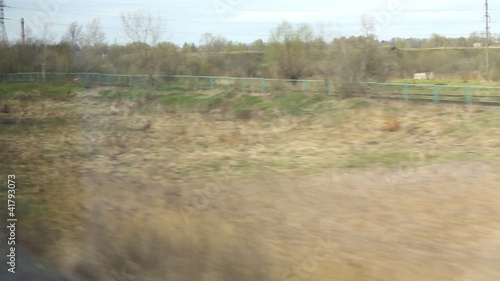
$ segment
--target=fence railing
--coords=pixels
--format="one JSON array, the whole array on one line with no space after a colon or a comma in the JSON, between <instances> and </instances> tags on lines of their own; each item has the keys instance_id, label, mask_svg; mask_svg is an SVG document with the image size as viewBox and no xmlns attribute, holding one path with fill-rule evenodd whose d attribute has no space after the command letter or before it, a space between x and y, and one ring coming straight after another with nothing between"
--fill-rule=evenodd
<instances>
[{"instance_id":1,"label":"fence railing","mask_svg":"<svg viewBox=\"0 0 500 281\"><path fill-rule=\"evenodd\" d=\"M361 95L367 97L379 98L400 99L407 101L413 100L430 101L436 103L444 102L461 103L478 103L500 105L500 87L494 86L411 84L393 83L359 82L347 82L328 80L303 80L236 77L205 76L169 75L160 75L154 76L142 75L109 74L91 73L11 73L3 75L3 80L9 82L56 82L64 80L73 81L79 81L84 85L119 86L139 86L153 83L169 87L177 87L194 90L208 90L213 89L229 91L237 91L275 93L291 92L318 93L330 95L355 96Z\"/></svg>"}]
</instances>

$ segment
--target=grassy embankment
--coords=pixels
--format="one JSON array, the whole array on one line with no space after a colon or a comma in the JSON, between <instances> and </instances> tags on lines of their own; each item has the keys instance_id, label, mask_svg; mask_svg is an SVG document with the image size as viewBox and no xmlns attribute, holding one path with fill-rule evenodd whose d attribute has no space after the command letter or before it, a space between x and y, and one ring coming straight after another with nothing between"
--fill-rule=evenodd
<instances>
[{"instance_id":1,"label":"grassy embankment","mask_svg":"<svg viewBox=\"0 0 500 281\"><path fill-rule=\"evenodd\" d=\"M477 107L421 105L374 101L362 99L333 100L322 95L306 95L298 93L278 95L251 95L228 92L214 93L189 92L178 88L163 88L155 90L106 88L85 90L68 85L28 84L0 84L0 106L7 105L9 112L0 115L2 170L17 175L19 188L18 213L21 219L19 240L69 270L96 280L109 278L128 264L137 276L153 279L156 270L168 270L157 260L168 257L154 251L154 245L166 245L180 260L172 261L167 268L185 280L199 280L207 272L218 271L219 277L246 276L248 280L264 279L265 269L257 266L261 249L256 241L248 250L240 245L232 245L235 251L253 251L254 255L242 257L242 264L255 264L255 270L238 266L221 245L237 236L248 234L252 241L254 236L225 223L222 230L209 225L203 219L216 213L197 211L189 226L184 225L185 210L193 207L189 195L192 189L211 179L213 174L230 171L232 180L249 178L263 174L306 175L329 169L340 171L351 169L404 169L432 163L460 160L499 160L498 146L500 121L498 112L481 109ZM137 223L146 234L140 245L136 245ZM156 214L155 219L144 221L146 214ZM169 223L161 229L157 228L165 219ZM207 260L217 269L205 268ZM118 218L124 213L128 214L125 221ZM162 233L167 236L158 237L151 233ZM151 207L144 207L144 200L148 201ZM186 262L196 257L196 264ZM210 234L208 239L200 231Z\"/></svg>"}]
</instances>

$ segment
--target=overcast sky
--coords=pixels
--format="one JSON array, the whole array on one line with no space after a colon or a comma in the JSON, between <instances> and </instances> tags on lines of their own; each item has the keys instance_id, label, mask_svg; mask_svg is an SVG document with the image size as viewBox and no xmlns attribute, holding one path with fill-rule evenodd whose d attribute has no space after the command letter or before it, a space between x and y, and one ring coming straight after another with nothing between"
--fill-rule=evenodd
<instances>
[{"instance_id":1,"label":"overcast sky","mask_svg":"<svg viewBox=\"0 0 500 281\"><path fill-rule=\"evenodd\" d=\"M162 20L165 31L162 41L170 41L180 45L186 42L199 43L200 35L207 32L224 35L229 40L244 42L251 42L260 38L267 41L271 30L284 20L294 23L308 23L318 32L322 32L326 37L360 35L360 18L364 13L376 18L378 39L386 40L395 37L412 37L425 38L435 33L451 37L468 36L471 32L484 30L485 1L475 0L453 1L443 0L438 1L424 0L415 1L405 0L365 0L351 1L347 0L337 1L309 0L305 1L285 0L204 0L165 1L145 0L136 1L126 0L121 1L115 0L5 0L5 4L11 7L5 8L6 25L9 41L13 42L20 39L20 18L24 17L27 25L32 28L36 36L40 36L43 24L39 21L48 21L51 33L55 41L59 41L69 24L75 20L84 25L96 18L100 18L102 27L107 36L107 42L125 43L120 17L121 12L137 9L143 9ZM500 3L490 1L491 32L500 32Z\"/></svg>"}]
</instances>

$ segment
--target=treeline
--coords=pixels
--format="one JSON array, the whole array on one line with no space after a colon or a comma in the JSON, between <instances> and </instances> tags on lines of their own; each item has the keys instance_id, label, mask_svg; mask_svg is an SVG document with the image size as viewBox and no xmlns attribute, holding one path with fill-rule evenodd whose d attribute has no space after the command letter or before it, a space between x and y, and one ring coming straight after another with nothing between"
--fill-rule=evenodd
<instances>
[{"instance_id":1,"label":"treeline","mask_svg":"<svg viewBox=\"0 0 500 281\"><path fill-rule=\"evenodd\" d=\"M480 32L476 31L471 33L468 37L464 37L452 38L437 34L432 34L430 38L395 38L391 39L388 43L399 48L467 48L474 47L474 45L478 44L481 46L500 46L500 33L491 33L488 40L485 32Z\"/></svg>"},{"instance_id":2,"label":"treeline","mask_svg":"<svg viewBox=\"0 0 500 281\"><path fill-rule=\"evenodd\" d=\"M144 14L129 14L122 17L131 43L125 45L107 44L98 18L84 27L73 21L59 43L54 43L50 36L45 34L40 38L28 36L25 42L18 42L10 46L0 46L0 73L29 72L92 72L126 74L171 75L193 75L309 79L330 79L346 81L383 81L396 78L411 78L414 72L433 72L439 76L453 77L484 78L486 72L484 49L477 49L405 50L410 47L441 47L451 42L462 41L435 35L424 41L396 39L391 42L378 41L375 35L368 32L362 36L342 37L328 40L318 35L307 25L294 26L287 22L283 22L272 31L267 42L260 39L248 44L231 41L222 36L207 33L202 36L199 44L187 43L180 46L170 42L158 42L158 30L151 25L151 20L137 24L137 19L148 19ZM490 50L490 66L492 77L500 78L500 68L497 64L500 53L495 49ZM465 41L465 46L480 39L478 35ZM135 25L125 25L127 20Z\"/></svg>"}]
</instances>

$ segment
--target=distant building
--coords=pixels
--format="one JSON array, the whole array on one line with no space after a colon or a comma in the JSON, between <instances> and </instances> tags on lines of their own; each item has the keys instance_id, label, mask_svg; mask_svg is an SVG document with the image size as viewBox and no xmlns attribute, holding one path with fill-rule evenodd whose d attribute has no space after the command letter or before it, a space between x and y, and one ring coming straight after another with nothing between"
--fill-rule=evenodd
<instances>
[{"instance_id":1,"label":"distant building","mask_svg":"<svg viewBox=\"0 0 500 281\"><path fill-rule=\"evenodd\" d=\"M473 47L476 48L478 48L483 47L483 43L473 43Z\"/></svg>"},{"instance_id":2,"label":"distant building","mask_svg":"<svg viewBox=\"0 0 500 281\"><path fill-rule=\"evenodd\" d=\"M434 73L432 72L425 72L423 73L414 73L414 78L412 79L419 80L425 80L434 79Z\"/></svg>"}]
</instances>

